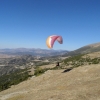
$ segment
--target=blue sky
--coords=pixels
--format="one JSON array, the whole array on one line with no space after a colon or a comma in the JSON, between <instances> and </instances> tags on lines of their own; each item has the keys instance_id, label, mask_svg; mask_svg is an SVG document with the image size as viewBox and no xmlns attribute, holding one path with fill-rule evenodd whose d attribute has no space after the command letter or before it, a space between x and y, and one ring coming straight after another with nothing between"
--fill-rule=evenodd
<instances>
[{"instance_id":1,"label":"blue sky","mask_svg":"<svg viewBox=\"0 0 100 100\"><path fill-rule=\"evenodd\" d=\"M0 0L0 48L18 48L22 47L27 48L37 48L48 49L46 45L46 40L48 36L53 35L61 35L63 38L63 43L62 45L57 42L55 42L53 49L55 49L74 50L86 45L98 42L100 42L100 0Z\"/></svg>"}]
</instances>

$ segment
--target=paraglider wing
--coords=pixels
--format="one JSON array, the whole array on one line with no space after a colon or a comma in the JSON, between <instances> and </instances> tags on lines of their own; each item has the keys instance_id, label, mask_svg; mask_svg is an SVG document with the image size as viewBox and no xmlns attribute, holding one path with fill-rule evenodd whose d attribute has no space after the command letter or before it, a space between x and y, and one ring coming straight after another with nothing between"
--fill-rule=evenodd
<instances>
[{"instance_id":1,"label":"paraglider wing","mask_svg":"<svg viewBox=\"0 0 100 100\"><path fill-rule=\"evenodd\" d=\"M48 47L49 48L53 48L54 42L57 40L61 45L63 42L63 40L61 36L53 35L51 37L50 35L47 39L46 43Z\"/></svg>"},{"instance_id":2,"label":"paraglider wing","mask_svg":"<svg viewBox=\"0 0 100 100\"><path fill-rule=\"evenodd\" d=\"M57 40L61 45L63 42L63 40L61 36L58 36Z\"/></svg>"}]
</instances>

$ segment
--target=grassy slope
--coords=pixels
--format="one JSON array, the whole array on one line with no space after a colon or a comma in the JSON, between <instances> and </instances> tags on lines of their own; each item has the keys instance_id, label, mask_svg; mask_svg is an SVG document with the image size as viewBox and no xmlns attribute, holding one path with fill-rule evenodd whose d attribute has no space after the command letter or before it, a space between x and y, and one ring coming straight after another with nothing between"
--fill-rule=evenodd
<instances>
[{"instance_id":1,"label":"grassy slope","mask_svg":"<svg viewBox=\"0 0 100 100\"><path fill-rule=\"evenodd\" d=\"M100 98L100 64L95 64L97 65L87 65L83 67L79 67L75 68L68 72L64 73L61 73L65 70L64 69L60 70L49 70L40 76L36 77L33 77L28 80L21 83L17 85L13 86L7 90L0 92L0 100L6 100L4 99L11 100L67 100L99 100Z\"/></svg>"}]
</instances>

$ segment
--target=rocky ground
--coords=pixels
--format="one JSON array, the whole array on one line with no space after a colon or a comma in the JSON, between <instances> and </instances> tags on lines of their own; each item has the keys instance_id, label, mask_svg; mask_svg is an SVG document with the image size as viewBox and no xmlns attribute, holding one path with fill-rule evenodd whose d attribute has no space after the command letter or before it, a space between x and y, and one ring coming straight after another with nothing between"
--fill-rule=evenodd
<instances>
[{"instance_id":1,"label":"rocky ground","mask_svg":"<svg viewBox=\"0 0 100 100\"><path fill-rule=\"evenodd\" d=\"M17 85L15 85L8 89L1 92L0 93L0 100L100 100L100 64L95 64L97 65L87 65L82 67L78 67L68 71L64 69L56 70L49 70L43 74L39 76L36 77L34 76L29 79L28 80L21 83Z\"/></svg>"}]
</instances>

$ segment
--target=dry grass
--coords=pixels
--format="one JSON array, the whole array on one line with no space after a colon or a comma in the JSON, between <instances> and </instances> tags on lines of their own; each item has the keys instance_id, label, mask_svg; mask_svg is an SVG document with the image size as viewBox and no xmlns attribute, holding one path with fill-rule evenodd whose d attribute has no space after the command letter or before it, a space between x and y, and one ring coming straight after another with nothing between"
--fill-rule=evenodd
<instances>
[{"instance_id":1,"label":"dry grass","mask_svg":"<svg viewBox=\"0 0 100 100\"><path fill-rule=\"evenodd\" d=\"M41 68L53 68L57 65L55 64L47 64L49 65L43 65L39 67Z\"/></svg>"},{"instance_id":2,"label":"dry grass","mask_svg":"<svg viewBox=\"0 0 100 100\"><path fill-rule=\"evenodd\" d=\"M86 55L88 56L92 59L95 58L100 57L100 52L93 52L95 53L90 53Z\"/></svg>"},{"instance_id":3,"label":"dry grass","mask_svg":"<svg viewBox=\"0 0 100 100\"><path fill-rule=\"evenodd\" d=\"M87 66L75 68L72 70L68 72L62 73L64 70L49 70L40 76L36 77L33 76L32 78L17 85L11 87L10 89L0 92L0 100L100 100L100 65L89 65Z\"/></svg>"}]
</instances>

